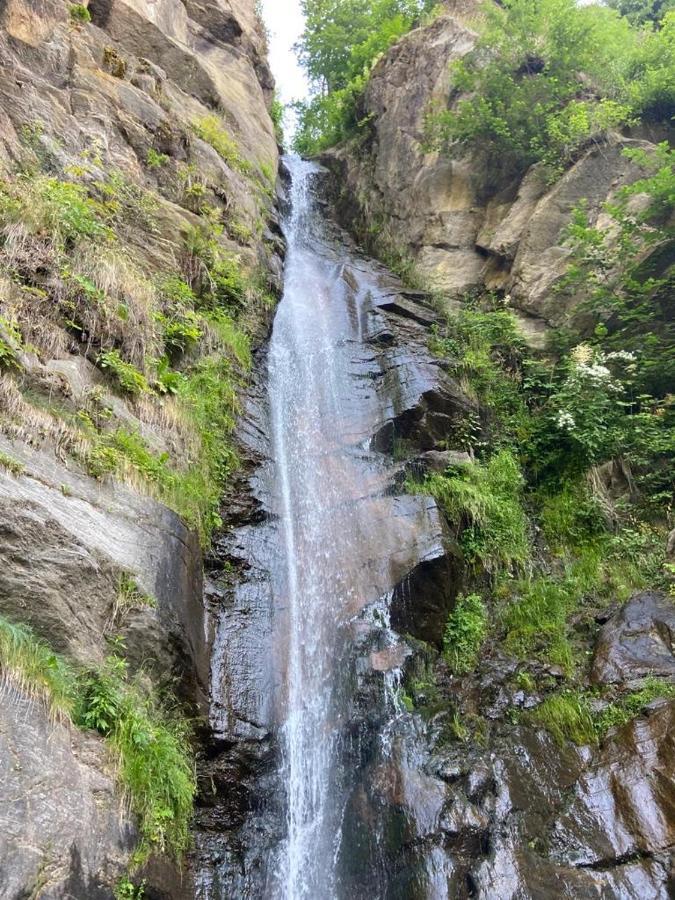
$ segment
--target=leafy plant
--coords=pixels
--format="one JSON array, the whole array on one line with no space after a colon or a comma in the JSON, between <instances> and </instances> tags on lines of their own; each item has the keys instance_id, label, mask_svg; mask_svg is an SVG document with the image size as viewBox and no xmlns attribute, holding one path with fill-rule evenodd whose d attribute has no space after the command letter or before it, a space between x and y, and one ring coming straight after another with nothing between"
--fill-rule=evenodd
<instances>
[{"instance_id":1,"label":"leafy plant","mask_svg":"<svg viewBox=\"0 0 675 900\"><path fill-rule=\"evenodd\" d=\"M486 463L475 462L449 470L445 475L435 474L430 476L420 485L410 484L409 489L426 491L437 499L450 519L458 527L461 544L469 559L493 573L500 568L524 563L530 554L525 515L521 500L523 478L516 459L510 451L502 450Z\"/></svg>"},{"instance_id":2,"label":"leafy plant","mask_svg":"<svg viewBox=\"0 0 675 900\"><path fill-rule=\"evenodd\" d=\"M76 183L42 175L37 176L23 175L10 182L0 183L0 221L5 225L18 224L34 237L47 238L58 250L68 249L81 239L110 241L115 237L107 221L110 212L102 203L90 197L85 187Z\"/></svg>"},{"instance_id":3,"label":"leafy plant","mask_svg":"<svg viewBox=\"0 0 675 900\"><path fill-rule=\"evenodd\" d=\"M131 806L139 821L141 844L135 855L138 864L153 851L180 857L188 847L190 823L196 786L194 769L189 743L189 729L184 719L162 707L154 696L141 688L139 684L128 680L125 662L118 657L110 657L103 668L84 674L80 679L76 720L81 727L93 729L106 737L117 760L121 782L128 794Z\"/></svg>"},{"instance_id":4,"label":"leafy plant","mask_svg":"<svg viewBox=\"0 0 675 900\"><path fill-rule=\"evenodd\" d=\"M444 656L451 670L458 675L465 674L473 670L477 662L480 650L487 633L488 625L487 612L482 598L477 593L458 597L455 608L449 615L444 634Z\"/></svg>"},{"instance_id":5,"label":"leafy plant","mask_svg":"<svg viewBox=\"0 0 675 900\"><path fill-rule=\"evenodd\" d=\"M103 351L98 358L98 365L112 375L120 389L131 396L137 396L149 390L149 385L145 376L130 363L123 360L118 350Z\"/></svg>"}]
</instances>

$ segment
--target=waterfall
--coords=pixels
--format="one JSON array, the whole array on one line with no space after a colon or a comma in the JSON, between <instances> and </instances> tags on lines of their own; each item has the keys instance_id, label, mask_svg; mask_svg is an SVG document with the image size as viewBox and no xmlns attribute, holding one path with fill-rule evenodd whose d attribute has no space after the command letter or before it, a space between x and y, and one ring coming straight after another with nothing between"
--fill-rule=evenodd
<instances>
[{"instance_id":1,"label":"waterfall","mask_svg":"<svg viewBox=\"0 0 675 900\"><path fill-rule=\"evenodd\" d=\"M415 726L401 699L401 673L410 649L396 632L393 610L407 629L408 613L421 600L425 618L439 613L449 581L443 527L433 500L404 492L405 464L392 458L396 440L412 430L412 442L428 442L439 402L438 369L428 351L426 328L409 317L422 312L409 303L402 313L389 313L392 303L401 304L401 283L377 263L363 257L325 216L316 196L324 173L312 163L289 157L290 195L284 224L287 246L284 289L258 379L251 420L241 431L259 461L248 482L260 512L229 534L220 547L243 576L212 595L228 597L218 608L212 662L212 722L216 779L239 772L238 789L248 796L246 814L238 820L223 794L223 817L207 816L209 828L200 837L199 899L334 900L352 896L385 897L393 860L407 833L415 834L415 800L427 792L414 772L418 767ZM415 870L426 884L430 869L423 859ZM422 572L419 588L413 575Z\"/></svg>"},{"instance_id":2,"label":"waterfall","mask_svg":"<svg viewBox=\"0 0 675 900\"><path fill-rule=\"evenodd\" d=\"M337 791L339 695L342 649L342 628L351 616L357 588L349 568L363 526L354 500L363 481L356 456L360 437L345 433L343 408L346 398L348 347L358 336L358 319L344 302L346 285L341 279L340 263L321 239L322 223L312 208L310 186L316 166L298 159L289 160L292 177L291 211L287 227L288 251L284 294L276 318L269 351L269 390L275 482L283 553L276 588L276 609L287 611L276 632L281 645L282 695L279 699L283 724L281 730L283 780L286 787L288 836L277 875L277 891L292 900L335 896L334 868L339 836L339 799Z\"/></svg>"}]
</instances>

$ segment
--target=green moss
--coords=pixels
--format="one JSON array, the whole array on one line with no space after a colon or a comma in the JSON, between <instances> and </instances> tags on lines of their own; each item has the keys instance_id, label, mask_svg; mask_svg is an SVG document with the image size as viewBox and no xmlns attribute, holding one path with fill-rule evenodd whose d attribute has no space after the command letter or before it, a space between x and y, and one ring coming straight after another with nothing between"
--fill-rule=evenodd
<instances>
[{"instance_id":1,"label":"green moss","mask_svg":"<svg viewBox=\"0 0 675 900\"><path fill-rule=\"evenodd\" d=\"M484 602L479 595L471 594L458 598L455 608L449 615L444 634L444 655L449 666L454 673L459 675L468 673L475 668L482 645L488 631L488 618Z\"/></svg>"},{"instance_id":2,"label":"green moss","mask_svg":"<svg viewBox=\"0 0 675 900\"><path fill-rule=\"evenodd\" d=\"M568 740L579 745L596 744L605 737L610 729L623 726L640 715L647 706L657 699L675 699L675 684L664 679L648 678L639 690L625 694L610 702L599 713L591 712L592 699L601 700L601 696L578 690L566 689L549 696L535 709L525 714L525 720L545 728L562 747Z\"/></svg>"}]
</instances>

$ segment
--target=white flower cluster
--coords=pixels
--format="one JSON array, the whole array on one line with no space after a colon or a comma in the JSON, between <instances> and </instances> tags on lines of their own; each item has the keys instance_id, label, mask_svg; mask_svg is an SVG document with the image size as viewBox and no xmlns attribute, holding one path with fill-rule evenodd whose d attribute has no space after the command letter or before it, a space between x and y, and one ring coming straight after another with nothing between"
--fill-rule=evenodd
<instances>
[{"instance_id":1,"label":"white flower cluster","mask_svg":"<svg viewBox=\"0 0 675 900\"><path fill-rule=\"evenodd\" d=\"M606 366L596 363L590 365L582 364L577 364L577 371L583 376L597 382L605 382L611 378L611 372Z\"/></svg>"},{"instance_id":2,"label":"white flower cluster","mask_svg":"<svg viewBox=\"0 0 675 900\"><path fill-rule=\"evenodd\" d=\"M614 360L632 363L636 361L637 357L635 353L627 351L615 351L608 353L605 357L606 360Z\"/></svg>"},{"instance_id":3,"label":"white flower cluster","mask_svg":"<svg viewBox=\"0 0 675 900\"><path fill-rule=\"evenodd\" d=\"M558 428L569 431L573 430L576 424L575 420L571 413L567 411L562 410L558 413L557 422Z\"/></svg>"}]
</instances>

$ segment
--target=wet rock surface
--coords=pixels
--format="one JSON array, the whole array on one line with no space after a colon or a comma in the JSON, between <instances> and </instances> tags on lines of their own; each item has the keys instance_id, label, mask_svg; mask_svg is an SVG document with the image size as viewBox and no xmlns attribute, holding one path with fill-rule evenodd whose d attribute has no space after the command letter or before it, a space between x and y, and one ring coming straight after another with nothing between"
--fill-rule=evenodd
<instances>
[{"instance_id":1,"label":"wet rock surface","mask_svg":"<svg viewBox=\"0 0 675 900\"><path fill-rule=\"evenodd\" d=\"M366 765L363 781L355 788L351 803L356 826L349 835L344 859L351 896L396 898L425 897L552 900L560 897L589 898L667 898L672 890L673 801L672 723L675 705L664 702L610 736L601 749L558 747L547 734L523 727L506 731L483 752L467 745L443 748L431 741L429 731L401 712L389 737L393 747L387 767ZM364 751L377 759L377 748Z\"/></svg>"},{"instance_id":2,"label":"wet rock surface","mask_svg":"<svg viewBox=\"0 0 675 900\"><path fill-rule=\"evenodd\" d=\"M635 681L650 676L666 677L675 679L675 606L670 598L660 593L645 592L634 597L603 626L596 645L591 675L591 679L597 684L611 684Z\"/></svg>"}]
</instances>

